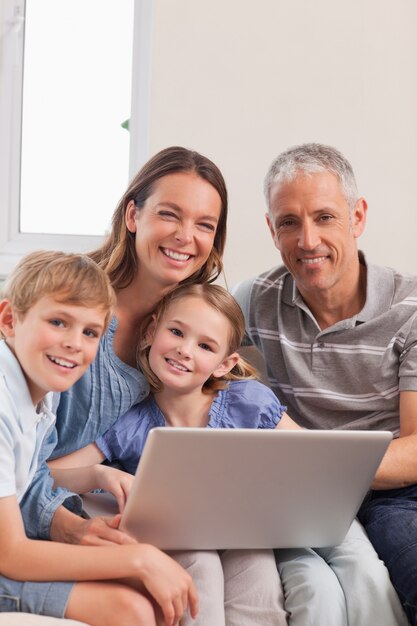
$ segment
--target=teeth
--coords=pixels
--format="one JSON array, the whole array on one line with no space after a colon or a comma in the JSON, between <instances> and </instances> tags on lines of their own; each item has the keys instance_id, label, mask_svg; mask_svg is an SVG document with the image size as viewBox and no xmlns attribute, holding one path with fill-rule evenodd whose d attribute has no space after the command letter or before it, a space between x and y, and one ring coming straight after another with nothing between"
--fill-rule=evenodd
<instances>
[{"instance_id":1,"label":"teeth","mask_svg":"<svg viewBox=\"0 0 417 626\"><path fill-rule=\"evenodd\" d=\"M170 258L171 258L178 261L185 261L189 259L191 255L172 251L172 250L167 249L163 248L162 250L164 254Z\"/></svg>"},{"instance_id":2,"label":"teeth","mask_svg":"<svg viewBox=\"0 0 417 626\"><path fill-rule=\"evenodd\" d=\"M314 259L308 258L304 258L300 259L302 263L309 264L316 264L326 260L326 257L324 255L323 257L313 258Z\"/></svg>"},{"instance_id":3,"label":"teeth","mask_svg":"<svg viewBox=\"0 0 417 626\"><path fill-rule=\"evenodd\" d=\"M71 368L71 369L75 367L75 364L64 359L57 357L49 356L48 358L59 365L64 367Z\"/></svg>"},{"instance_id":4,"label":"teeth","mask_svg":"<svg viewBox=\"0 0 417 626\"><path fill-rule=\"evenodd\" d=\"M181 371L187 372L189 371L186 367L175 361L171 359L167 359L168 364Z\"/></svg>"}]
</instances>

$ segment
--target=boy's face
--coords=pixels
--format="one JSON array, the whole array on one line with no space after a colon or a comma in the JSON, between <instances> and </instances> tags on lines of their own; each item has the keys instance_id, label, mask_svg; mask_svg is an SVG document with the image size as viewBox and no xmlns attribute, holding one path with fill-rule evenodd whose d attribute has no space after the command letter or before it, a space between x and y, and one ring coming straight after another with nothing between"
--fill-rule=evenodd
<instances>
[{"instance_id":1,"label":"boy's face","mask_svg":"<svg viewBox=\"0 0 417 626\"><path fill-rule=\"evenodd\" d=\"M59 302L50 296L44 296L22 316L17 315L9 304L9 316L6 309L1 311L1 328L6 337L6 341L15 354L24 372L34 405L41 400L48 391L64 392L79 379L94 359L105 325L105 311L100 308L91 308Z\"/></svg>"}]
</instances>

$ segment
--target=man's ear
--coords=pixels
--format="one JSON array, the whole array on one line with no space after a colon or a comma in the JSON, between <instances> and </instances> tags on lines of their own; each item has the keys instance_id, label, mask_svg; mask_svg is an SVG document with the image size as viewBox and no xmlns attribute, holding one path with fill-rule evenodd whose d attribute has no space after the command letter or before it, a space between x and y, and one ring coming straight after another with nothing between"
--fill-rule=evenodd
<instances>
[{"instance_id":1,"label":"man's ear","mask_svg":"<svg viewBox=\"0 0 417 626\"><path fill-rule=\"evenodd\" d=\"M225 375L230 372L237 363L239 359L239 354L236 352L225 358L212 374L215 378L219 378Z\"/></svg>"},{"instance_id":2,"label":"man's ear","mask_svg":"<svg viewBox=\"0 0 417 626\"><path fill-rule=\"evenodd\" d=\"M265 215L266 221L273 240L274 242L275 247L279 250L279 245L274 226L271 220L271 218L268 212Z\"/></svg>"},{"instance_id":3,"label":"man's ear","mask_svg":"<svg viewBox=\"0 0 417 626\"><path fill-rule=\"evenodd\" d=\"M366 221L367 210L368 206L366 200L361 196L357 201L353 209L352 216L352 231L355 238L358 238L362 233L365 227Z\"/></svg>"},{"instance_id":4,"label":"man's ear","mask_svg":"<svg viewBox=\"0 0 417 626\"><path fill-rule=\"evenodd\" d=\"M14 332L15 314L12 305L8 299L5 299L0 302L0 331L5 338L9 338L14 336Z\"/></svg>"},{"instance_id":5,"label":"man's ear","mask_svg":"<svg viewBox=\"0 0 417 626\"><path fill-rule=\"evenodd\" d=\"M133 200L128 203L128 205L125 214L125 221L127 229L132 233L135 233L137 229L136 221L137 213L137 209L135 204Z\"/></svg>"}]
</instances>

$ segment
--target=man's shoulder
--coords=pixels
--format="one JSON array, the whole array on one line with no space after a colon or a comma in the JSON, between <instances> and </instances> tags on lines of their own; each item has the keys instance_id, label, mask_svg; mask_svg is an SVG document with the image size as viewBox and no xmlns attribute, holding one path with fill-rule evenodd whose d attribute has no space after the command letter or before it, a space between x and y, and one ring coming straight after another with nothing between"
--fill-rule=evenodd
<instances>
[{"instance_id":1,"label":"man's shoulder","mask_svg":"<svg viewBox=\"0 0 417 626\"><path fill-rule=\"evenodd\" d=\"M367 264L368 268L368 280L371 281L369 290L372 295L377 298L382 296L385 291L390 290L391 306L405 300L412 304L414 302L417 306L417 275L400 271L391 267L372 264Z\"/></svg>"},{"instance_id":2,"label":"man's shoulder","mask_svg":"<svg viewBox=\"0 0 417 626\"><path fill-rule=\"evenodd\" d=\"M237 284L234 288L232 292L238 302L247 304L253 297L259 297L272 291L273 292L280 288L285 280L288 278L292 279L291 275L286 267L282 265L276 266L254 277L245 280Z\"/></svg>"}]
</instances>

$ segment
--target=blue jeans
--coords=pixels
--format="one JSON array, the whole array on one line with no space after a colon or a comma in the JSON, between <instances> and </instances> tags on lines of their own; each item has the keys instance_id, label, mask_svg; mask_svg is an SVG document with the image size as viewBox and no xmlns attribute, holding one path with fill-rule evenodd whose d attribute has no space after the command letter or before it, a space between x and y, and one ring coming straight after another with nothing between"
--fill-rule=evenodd
<instances>
[{"instance_id":1,"label":"blue jeans","mask_svg":"<svg viewBox=\"0 0 417 626\"><path fill-rule=\"evenodd\" d=\"M409 621L413 626L417 626L417 485L412 486L398 489L377 491L371 491L363 503L358 516L365 528L369 537L380 557L386 563L391 579L403 605Z\"/></svg>"}]
</instances>

